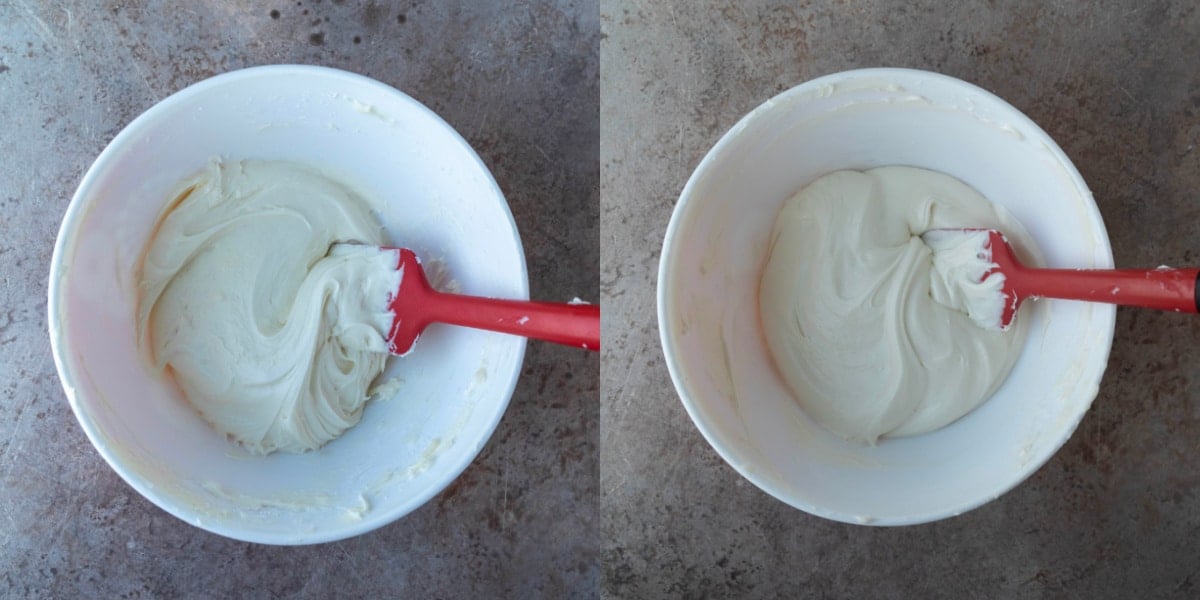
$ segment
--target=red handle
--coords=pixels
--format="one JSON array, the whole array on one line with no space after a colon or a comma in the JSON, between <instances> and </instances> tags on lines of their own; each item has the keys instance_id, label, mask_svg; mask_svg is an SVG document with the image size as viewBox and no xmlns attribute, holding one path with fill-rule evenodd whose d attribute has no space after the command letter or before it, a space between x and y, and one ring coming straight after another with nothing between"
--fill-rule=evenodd
<instances>
[{"instance_id":1,"label":"red handle","mask_svg":"<svg viewBox=\"0 0 1200 600\"><path fill-rule=\"evenodd\" d=\"M1035 296L1108 303L1182 312L1197 313L1197 279L1200 269L1191 268L1183 269L1162 268L1151 270L1126 269L1108 270L1036 269L1019 268L1005 283L1021 297Z\"/></svg>"},{"instance_id":2,"label":"red handle","mask_svg":"<svg viewBox=\"0 0 1200 600\"><path fill-rule=\"evenodd\" d=\"M402 273L400 286L390 302L389 309L393 314L393 322L388 338L390 352L402 355L409 351L428 323L437 322L518 335L596 351L600 350L600 306L583 303L554 303L497 299L438 292L430 286L418 259L412 250L399 247L397 267Z\"/></svg>"},{"instance_id":3,"label":"red handle","mask_svg":"<svg viewBox=\"0 0 1200 600\"><path fill-rule=\"evenodd\" d=\"M428 317L432 321L518 335L591 350L600 350L600 309L598 305L505 300L434 292L436 297L431 306Z\"/></svg>"}]
</instances>

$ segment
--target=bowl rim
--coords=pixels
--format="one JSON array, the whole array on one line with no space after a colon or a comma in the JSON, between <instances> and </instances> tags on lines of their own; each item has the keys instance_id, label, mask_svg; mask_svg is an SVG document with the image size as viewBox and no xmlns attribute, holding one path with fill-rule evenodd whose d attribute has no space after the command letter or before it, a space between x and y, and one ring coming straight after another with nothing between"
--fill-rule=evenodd
<instances>
[{"instance_id":1,"label":"bowl rim","mask_svg":"<svg viewBox=\"0 0 1200 600\"><path fill-rule=\"evenodd\" d=\"M953 517L982 506L1015 488L1050 460L1073 434L1098 393L1098 386L1106 369L1115 331L1115 305L1099 305L1095 311L1095 328L1099 331L1102 350L1096 390L1080 412L1066 422L1044 457L1037 457L1021 466L1012 480L1002 482L971 502L898 517L873 518L866 523L861 516L827 507L817 506L790 496L786 491L778 489L754 469L745 469L734 457L725 441L707 421L688 391L679 357L669 333L669 266L676 261L677 246L675 241L700 181L748 126L774 110L786 109L788 100L839 82L856 79L873 79L903 84L917 78L949 84L996 103L1001 108L1011 112L1011 118L1040 139L1046 149L1060 163L1074 187L1084 192L1087 199L1085 215L1097 228L1096 240L1101 254L1099 268L1113 268L1112 247L1104 221L1086 183L1073 163L1057 143L1027 115L1000 97L976 85L948 75L916 69L886 67L855 69L831 73L801 83L777 94L756 107L731 126L704 156L683 187L666 229L657 276L657 313L660 342L671 381L690 419L708 443L730 467L761 490L784 503L815 516L856 525L889 526L917 525Z\"/></svg>"},{"instance_id":2,"label":"bowl rim","mask_svg":"<svg viewBox=\"0 0 1200 600\"><path fill-rule=\"evenodd\" d=\"M424 491L384 511L373 510L361 521L330 527L314 533L282 533L240 528L202 519L200 513L160 493L154 485L136 472L126 467L117 450L110 446L99 426L80 401L63 344L65 331L58 317L66 317L60 282L69 270L68 258L73 251L79 227L86 218L97 182L110 170L121 149L175 107L215 88L238 84L244 80L296 76L337 80L374 89L412 107L437 124L453 144L462 148L485 177L485 184L498 200L516 246L519 268L519 298L529 299L528 269L523 244L510 206L490 169L460 133L439 115L416 99L389 85L364 75L330 67L296 64L278 64L250 67L222 73L191 84L159 101L132 120L107 144L84 174L66 209L58 231L50 263L47 297L48 330L55 367L71 409L91 444L115 472L141 495L163 510L189 524L219 535L241 541L277 545L303 545L330 542L357 536L387 525L421 507L455 480L476 458L493 435L510 402L520 375L527 347L527 339L513 336L517 345L515 366L498 387L504 391L487 421L473 452L465 453L459 461L447 464L442 476Z\"/></svg>"}]
</instances>

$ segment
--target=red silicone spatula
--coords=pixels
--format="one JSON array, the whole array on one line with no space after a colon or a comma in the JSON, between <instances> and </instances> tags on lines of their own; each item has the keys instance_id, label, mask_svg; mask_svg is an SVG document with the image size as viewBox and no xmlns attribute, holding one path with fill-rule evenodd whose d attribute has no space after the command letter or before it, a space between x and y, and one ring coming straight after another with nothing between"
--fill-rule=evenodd
<instances>
[{"instance_id":1,"label":"red silicone spatula","mask_svg":"<svg viewBox=\"0 0 1200 600\"><path fill-rule=\"evenodd\" d=\"M505 300L438 292L432 288L415 253L405 248L383 248L383 250L397 250L399 255L397 267L402 273L400 285L389 306L394 318L388 340L391 353L401 355L408 353L427 325L435 322L463 326L523 336L596 351L600 350L600 307L596 305Z\"/></svg>"},{"instance_id":2,"label":"red silicone spatula","mask_svg":"<svg viewBox=\"0 0 1200 600\"><path fill-rule=\"evenodd\" d=\"M996 272L1005 275L1002 291L1006 299L1000 321L1001 328L1005 328L1012 322L1018 307L1027 298L1040 297L1098 302L1190 313L1200 312L1197 302L1200 289L1199 268L1160 268L1148 270L1132 269L1104 270L1048 269L1029 268L1021 264L1003 234L995 230L982 230L988 233L987 249L994 267L984 273L984 280Z\"/></svg>"}]
</instances>

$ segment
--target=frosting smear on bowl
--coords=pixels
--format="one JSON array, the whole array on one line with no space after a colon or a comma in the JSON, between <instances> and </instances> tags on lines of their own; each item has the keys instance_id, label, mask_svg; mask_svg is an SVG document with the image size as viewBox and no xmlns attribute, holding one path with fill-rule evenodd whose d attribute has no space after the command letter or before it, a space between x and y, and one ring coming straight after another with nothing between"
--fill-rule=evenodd
<instances>
[{"instance_id":1,"label":"frosting smear on bowl","mask_svg":"<svg viewBox=\"0 0 1200 600\"><path fill-rule=\"evenodd\" d=\"M255 453L301 452L322 446L359 422L372 382L382 371L388 356L385 337L393 320L386 303L399 284L395 252L377 249L387 241L367 201L349 187L303 165L274 161L213 161L199 175L185 182L161 214L139 268L138 326L139 344L157 368L172 376L193 407L218 430ZM368 246L331 248L337 242L360 242Z\"/></svg>"},{"instance_id":2,"label":"frosting smear on bowl","mask_svg":"<svg viewBox=\"0 0 1200 600\"><path fill-rule=\"evenodd\" d=\"M851 439L874 444L880 437L918 435L944 427L979 406L999 388L1019 355L1027 330L1017 325L1005 331L984 331L962 310L945 301L945 270L935 269L931 250L920 235L934 229L993 228L1011 233L1017 249L1033 247L1017 221L967 185L945 174L909 167L882 167L863 172L840 171L818 178L788 201L776 219L759 291L759 310L765 339L779 373L807 415L834 432Z\"/></svg>"}]
</instances>

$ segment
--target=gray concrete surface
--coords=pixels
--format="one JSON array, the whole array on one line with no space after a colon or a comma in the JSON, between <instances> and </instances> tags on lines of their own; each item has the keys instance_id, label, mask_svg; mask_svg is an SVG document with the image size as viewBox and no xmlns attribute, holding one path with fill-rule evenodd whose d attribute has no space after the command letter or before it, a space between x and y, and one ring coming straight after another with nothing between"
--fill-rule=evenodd
<instances>
[{"instance_id":1,"label":"gray concrete surface","mask_svg":"<svg viewBox=\"0 0 1200 600\"><path fill-rule=\"evenodd\" d=\"M493 438L461 479L422 508L390 526L348 541L294 549L239 543L193 528L153 506L120 480L88 443L69 408L54 371L47 335L46 284L51 253L61 216L84 171L108 141L142 110L187 85L221 72L258 64L307 63L338 67L371 76L407 92L440 113L479 151L509 199L524 241L535 297L565 300L598 296L598 7L587 0L537 0L516 3L362 2L351 0L194 0L172 2L0 0L0 598L364 597L475 598L595 597L598 587L598 355L532 343L515 397Z\"/></svg>"},{"instance_id":2,"label":"gray concrete surface","mask_svg":"<svg viewBox=\"0 0 1200 600\"><path fill-rule=\"evenodd\" d=\"M601 424L602 566L605 595L614 598L822 598L1196 598L1200 593L1200 325L1195 317L1120 309L1111 361L1094 406L1068 444L1027 482L986 507L934 525L887 529L843 525L808 516L769 497L744 481L714 453L690 422L671 386L656 335L655 276L664 229L683 184L708 148L743 114L781 90L819 75L855 67L902 66L936 70L980 84L1026 112L1058 141L1089 183L1105 218L1119 266L1200 264L1200 151L1200 15L1194 2L936 2L621 1L601 0L601 295L605 313Z\"/></svg>"},{"instance_id":3,"label":"gray concrete surface","mask_svg":"<svg viewBox=\"0 0 1200 600\"><path fill-rule=\"evenodd\" d=\"M663 232L681 186L705 152L740 116L776 92L821 74L855 67L904 66L936 70L981 84L1025 111L1064 147L1097 195L1120 266L1200 263L1195 190L1200 189L1200 13L1188 2L768 2L568 0L500 3L285 1L250 3L216 0L168 3L0 0L0 522L0 597L584 597L641 598L680 597L1195 597L1200 594L1200 349L1200 321L1187 316L1120 310L1111 362L1094 407L1069 443L1025 484L983 508L941 523L895 530L830 523L791 509L747 484L709 448L683 412L663 366L654 317L654 279ZM322 64L357 71L401 88L438 111L477 148L506 191L526 244L534 296L601 297L606 349L601 357L533 343L514 401L492 440L458 483L398 523L352 540L313 547L281 548L234 542L185 525L142 499L105 465L77 426L56 379L46 336L45 281L56 228L82 172L119 129L154 102L194 81L239 67L282 62Z\"/></svg>"}]
</instances>

